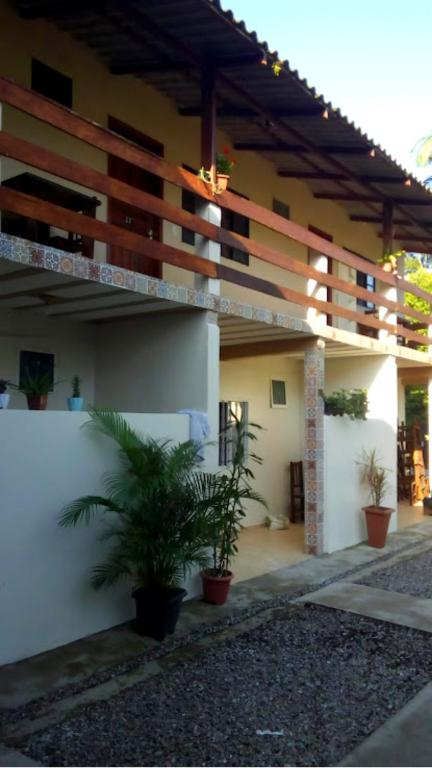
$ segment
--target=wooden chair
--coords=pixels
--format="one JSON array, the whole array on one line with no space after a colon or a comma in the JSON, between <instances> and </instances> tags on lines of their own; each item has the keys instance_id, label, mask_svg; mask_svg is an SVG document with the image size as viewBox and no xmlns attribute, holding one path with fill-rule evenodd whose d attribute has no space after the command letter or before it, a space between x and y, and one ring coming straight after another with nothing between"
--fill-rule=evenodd
<instances>
[{"instance_id":1,"label":"wooden chair","mask_svg":"<svg viewBox=\"0 0 432 768\"><path fill-rule=\"evenodd\" d=\"M302 461L298 461L296 462L290 462L290 483L291 495L290 518L290 522L295 523L299 515L300 522L304 520L304 492L303 469Z\"/></svg>"}]
</instances>

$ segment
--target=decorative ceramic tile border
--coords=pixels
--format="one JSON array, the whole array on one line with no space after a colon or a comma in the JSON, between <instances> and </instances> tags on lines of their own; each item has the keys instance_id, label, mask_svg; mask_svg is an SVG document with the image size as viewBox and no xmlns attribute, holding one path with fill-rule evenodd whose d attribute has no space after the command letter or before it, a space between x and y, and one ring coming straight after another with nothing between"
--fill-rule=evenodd
<instances>
[{"instance_id":1,"label":"decorative ceramic tile border","mask_svg":"<svg viewBox=\"0 0 432 768\"><path fill-rule=\"evenodd\" d=\"M246 303L238 302L203 291L178 285L108 264L95 262L84 257L72 254L47 246L37 244L18 238L0 232L0 258L60 273L134 292L220 313L239 316L245 319L285 328L289 330L310 334L312 328L303 320Z\"/></svg>"},{"instance_id":2,"label":"decorative ceramic tile border","mask_svg":"<svg viewBox=\"0 0 432 768\"><path fill-rule=\"evenodd\" d=\"M306 350L304 355L305 443L304 474L305 514L305 547L307 554L322 554L324 550L324 414L323 401L318 392L324 388L324 349L318 347Z\"/></svg>"}]
</instances>

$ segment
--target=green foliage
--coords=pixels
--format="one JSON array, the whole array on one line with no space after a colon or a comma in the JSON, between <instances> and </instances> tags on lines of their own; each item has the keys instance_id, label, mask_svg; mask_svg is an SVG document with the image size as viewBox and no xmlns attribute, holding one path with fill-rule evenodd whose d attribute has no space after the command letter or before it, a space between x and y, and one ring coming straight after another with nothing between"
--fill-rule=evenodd
<instances>
[{"instance_id":1,"label":"green foliage","mask_svg":"<svg viewBox=\"0 0 432 768\"><path fill-rule=\"evenodd\" d=\"M324 402L324 411L326 415L341 416L348 415L351 420L365 420L368 409L367 389L352 389L350 390L340 389L327 396L321 390L320 394Z\"/></svg>"},{"instance_id":2,"label":"green foliage","mask_svg":"<svg viewBox=\"0 0 432 768\"><path fill-rule=\"evenodd\" d=\"M230 175L232 171L235 164L235 160L231 157L229 149L225 147L222 153L216 153L216 169L217 173L223 174Z\"/></svg>"},{"instance_id":3,"label":"green foliage","mask_svg":"<svg viewBox=\"0 0 432 768\"><path fill-rule=\"evenodd\" d=\"M231 441L234 449L232 463L228 470L214 474L195 475L196 490L207 516L209 541L212 551L213 575L223 576L228 574L232 558L237 554L237 542L245 515L244 504L248 501L255 501L267 508L267 504L261 496L252 489L253 473L247 463L248 459L261 465L262 459L254 453L249 452L247 457L245 450L247 440L254 441L257 437L254 430L262 429L256 424L250 424L248 429L243 420L236 417L234 413L232 415L235 421L234 435Z\"/></svg>"},{"instance_id":4,"label":"green foliage","mask_svg":"<svg viewBox=\"0 0 432 768\"><path fill-rule=\"evenodd\" d=\"M75 398L80 398L81 396L80 388L81 386L81 379L78 375L74 375L72 379L72 397Z\"/></svg>"},{"instance_id":5,"label":"green foliage","mask_svg":"<svg viewBox=\"0 0 432 768\"><path fill-rule=\"evenodd\" d=\"M428 410L428 395L426 387L414 385L407 385L405 389L405 415L406 425L410 427L416 422L427 426L428 418L427 414Z\"/></svg>"},{"instance_id":6,"label":"green foliage","mask_svg":"<svg viewBox=\"0 0 432 768\"><path fill-rule=\"evenodd\" d=\"M36 372L32 374L26 368L21 385L18 389L26 395L32 396L47 395L53 388L51 376L48 372Z\"/></svg>"},{"instance_id":7,"label":"green foliage","mask_svg":"<svg viewBox=\"0 0 432 768\"><path fill-rule=\"evenodd\" d=\"M264 518L263 523L263 527L270 529L272 524L272 520L270 516L266 515Z\"/></svg>"},{"instance_id":8,"label":"green foliage","mask_svg":"<svg viewBox=\"0 0 432 768\"><path fill-rule=\"evenodd\" d=\"M428 293L432 293L432 272L423 266L419 260L411 256L408 266L409 270L406 276L407 281L416 285ZM425 315L425 323L426 327L418 327L418 321L410 317L406 318L410 325L421 335L427 335L427 325L430 319L431 305L427 300L407 292L405 295L405 305ZM423 351L427 350L427 345L419 345L419 349Z\"/></svg>"},{"instance_id":9,"label":"green foliage","mask_svg":"<svg viewBox=\"0 0 432 768\"><path fill-rule=\"evenodd\" d=\"M389 487L388 478L389 470L385 468L380 464L380 460L377 456L376 449L371 449L367 451L363 449L360 460L356 462L360 468L360 479L362 484L368 487L370 498L374 506L381 507L383 499Z\"/></svg>"},{"instance_id":10,"label":"green foliage","mask_svg":"<svg viewBox=\"0 0 432 768\"><path fill-rule=\"evenodd\" d=\"M425 136L419 140L414 148L414 151L416 155L416 161L417 165L422 166L426 166L431 162L432 156L432 136Z\"/></svg>"},{"instance_id":11,"label":"green foliage","mask_svg":"<svg viewBox=\"0 0 432 768\"><path fill-rule=\"evenodd\" d=\"M130 577L137 586L163 587L176 586L193 567L205 567L208 561L205 550L208 539L206 509L196 492L196 443L189 441L176 445L150 438L142 439L122 416L114 411L90 409L91 422L86 422L93 430L114 440L119 450L120 468L116 471L108 473L103 477L105 496L81 496L63 509L59 524L63 526L75 526L80 523L89 524L96 514L101 514L103 525L100 539L112 542L112 548L107 560L94 568L92 582L95 588L112 585L122 577Z\"/></svg>"},{"instance_id":12,"label":"green foliage","mask_svg":"<svg viewBox=\"0 0 432 768\"><path fill-rule=\"evenodd\" d=\"M378 263L382 264L389 263L396 269L397 263L397 259L405 255L405 251L400 250L398 251L387 251L378 259Z\"/></svg>"}]
</instances>

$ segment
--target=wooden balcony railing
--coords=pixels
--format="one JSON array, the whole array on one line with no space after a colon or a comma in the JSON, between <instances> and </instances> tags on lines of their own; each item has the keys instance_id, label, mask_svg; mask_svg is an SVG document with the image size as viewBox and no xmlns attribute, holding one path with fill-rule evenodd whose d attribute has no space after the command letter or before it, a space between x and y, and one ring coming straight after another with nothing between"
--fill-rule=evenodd
<instances>
[{"instance_id":1,"label":"wooden balcony railing","mask_svg":"<svg viewBox=\"0 0 432 768\"><path fill-rule=\"evenodd\" d=\"M192 231L212 241L239 249L268 264L281 268L287 272L287 284L283 285L225 265L216 263L167 244L150 239L123 228L62 207L0 185L0 209L48 224L112 246L116 246L155 260L171 264L204 276L221 279L269 296L280 298L302 307L312 307L324 314L352 321L358 326L377 331L382 330L418 345L432 344L432 339L407 326L406 317L423 324L428 322L428 316L374 291L369 291L351 282L321 271L257 240L232 233L172 204L76 161L2 130L0 134L0 154L37 169L90 189L95 192L128 204ZM105 128L47 99L4 78L0 78L0 102L24 113L103 152L116 156L222 207L227 208L275 232L327 256L340 263L372 276L384 284L415 295L430 302L432 295L399 277L386 273L378 266L250 201L228 191L214 198L207 185L192 173L174 166ZM289 287L289 275L296 275L335 290L355 299L362 299L384 308L401 320L395 324L331 301L324 301Z\"/></svg>"}]
</instances>

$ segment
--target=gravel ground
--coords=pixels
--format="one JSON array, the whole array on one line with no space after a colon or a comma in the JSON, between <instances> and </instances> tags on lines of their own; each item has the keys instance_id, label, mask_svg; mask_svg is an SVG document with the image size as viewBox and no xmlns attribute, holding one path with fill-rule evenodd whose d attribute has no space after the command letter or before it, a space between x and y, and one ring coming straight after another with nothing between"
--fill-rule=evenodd
<instances>
[{"instance_id":1,"label":"gravel ground","mask_svg":"<svg viewBox=\"0 0 432 768\"><path fill-rule=\"evenodd\" d=\"M280 615L277 619L224 642L189 662L180 664L110 699L84 707L74 717L35 736L20 747L27 754L45 765L144 766L232 766L334 765L419 691L432 678L432 637L425 633L317 606L307 606Z\"/></svg>"},{"instance_id":2,"label":"gravel ground","mask_svg":"<svg viewBox=\"0 0 432 768\"><path fill-rule=\"evenodd\" d=\"M381 589L393 591L417 597L432 598L432 550L422 553L412 558L403 560L392 566L378 570L366 578L362 578L356 579L356 583Z\"/></svg>"},{"instance_id":3,"label":"gravel ground","mask_svg":"<svg viewBox=\"0 0 432 768\"><path fill-rule=\"evenodd\" d=\"M149 661L163 657L178 648L192 644L204 636L219 632L230 626L234 626L239 623L266 610L286 606L293 599L328 585L348 576L368 568L371 564L360 564L348 570L315 585L308 584L301 589L287 589L284 594L270 600L256 601L245 609L235 610L231 616L216 620L208 624L203 624L193 631L183 635L178 634L167 639L158 646L127 661L101 670L78 682L65 685L19 707L5 710L0 713L0 728L27 719L34 719L41 715L45 708L65 698L79 693L132 670ZM423 541L406 544L399 549L398 553L408 550L415 551L418 547L423 546ZM377 554L377 561L382 562L394 557L396 553L392 551L385 554Z\"/></svg>"}]
</instances>

